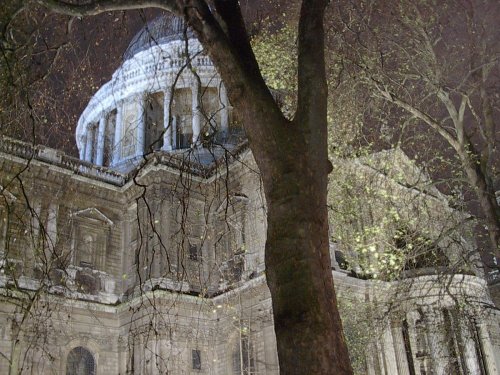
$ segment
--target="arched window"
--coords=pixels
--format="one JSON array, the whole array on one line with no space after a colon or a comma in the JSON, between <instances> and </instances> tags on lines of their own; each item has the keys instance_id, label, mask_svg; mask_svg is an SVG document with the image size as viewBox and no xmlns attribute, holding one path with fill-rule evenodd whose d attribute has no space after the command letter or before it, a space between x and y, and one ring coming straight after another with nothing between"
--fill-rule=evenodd
<instances>
[{"instance_id":1,"label":"arched window","mask_svg":"<svg viewBox=\"0 0 500 375\"><path fill-rule=\"evenodd\" d=\"M66 371L66 375L96 375L96 366L94 357L90 351L82 347L76 347L69 352L67 359Z\"/></svg>"}]
</instances>

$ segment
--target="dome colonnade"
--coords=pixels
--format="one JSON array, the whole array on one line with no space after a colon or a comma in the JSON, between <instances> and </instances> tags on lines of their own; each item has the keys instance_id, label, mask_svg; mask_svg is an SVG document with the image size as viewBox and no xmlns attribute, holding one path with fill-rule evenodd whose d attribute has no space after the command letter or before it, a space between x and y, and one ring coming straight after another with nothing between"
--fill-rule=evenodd
<instances>
[{"instance_id":1,"label":"dome colonnade","mask_svg":"<svg viewBox=\"0 0 500 375\"><path fill-rule=\"evenodd\" d=\"M150 23L135 36L125 54L125 61L113 75L111 81L102 86L92 98L79 119L76 132L76 136L80 159L101 166L107 166L123 170L125 165L149 152L161 150L168 151L193 147L201 147L204 139L213 135L217 132L218 140L225 142L229 133L231 108L224 85L211 61L204 53L201 45L191 32L186 32L182 21L176 18L172 21L162 17Z\"/></svg>"}]
</instances>

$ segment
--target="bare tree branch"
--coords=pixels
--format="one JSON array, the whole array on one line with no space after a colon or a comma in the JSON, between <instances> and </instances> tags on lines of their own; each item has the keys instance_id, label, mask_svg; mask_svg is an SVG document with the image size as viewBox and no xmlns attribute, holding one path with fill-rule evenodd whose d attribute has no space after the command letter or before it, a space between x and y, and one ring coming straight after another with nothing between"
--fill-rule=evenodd
<instances>
[{"instance_id":1,"label":"bare tree branch","mask_svg":"<svg viewBox=\"0 0 500 375\"><path fill-rule=\"evenodd\" d=\"M72 3L56 0L32 0L39 4L50 8L56 12L63 14L81 17L86 16L97 15L108 11L127 10L150 8L157 8L169 11L174 13L179 14L178 1L174 0L146 0L142 1L128 0L103 0L93 1L84 4Z\"/></svg>"}]
</instances>

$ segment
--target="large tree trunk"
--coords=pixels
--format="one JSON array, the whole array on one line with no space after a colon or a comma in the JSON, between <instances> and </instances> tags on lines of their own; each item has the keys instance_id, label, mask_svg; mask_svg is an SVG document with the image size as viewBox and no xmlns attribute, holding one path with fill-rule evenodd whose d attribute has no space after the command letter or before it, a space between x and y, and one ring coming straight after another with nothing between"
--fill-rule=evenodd
<instances>
[{"instance_id":1,"label":"large tree trunk","mask_svg":"<svg viewBox=\"0 0 500 375\"><path fill-rule=\"evenodd\" d=\"M261 173L267 205L266 276L272 299L275 330L277 341L280 373L288 375L352 374L351 367L336 302L328 244L327 179L329 168L327 141L327 91L324 61L324 45L323 16L327 0L303 0L299 25L298 102L295 120L291 122L285 119L270 94L262 78L249 43L237 1L214 1L225 23L230 48L223 48L224 39L212 37L208 17L203 17L205 22L199 22L199 11L195 14L187 11L188 17L197 16L191 22L199 38L217 67L228 90L229 98L242 117L251 148Z\"/></svg>"},{"instance_id":2,"label":"large tree trunk","mask_svg":"<svg viewBox=\"0 0 500 375\"><path fill-rule=\"evenodd\" d=\"M298 45L298 102L295 120L285 128L285 134L274 141L280 153L280 163L270 170L264 165L260 166L262 173L268 208L268 227L266 247L266 275L272 298L281 374L352 374L334 291L329 249L327 202L327 176L330 170L328 158L326 107L327 93L324 60L324 41L323 18L326 1L315 1L303 1L300 15Z\"/></svg>"},{"instance_id":3,"label":"large tree trunk","mask_svg":"<svg viewBox=\"0 0 500 375\"><path fill-rule=\"evenodd\" d=\"M268 218L268 227L266 247L266 275L272 298L275 329L278 345L280 373L289 375L298 374L352 374L349 358L346 350L334 292L328 244L328 225L326 207L326 185L318 172L318 166L309 163L306 150L289 145L289 169L279 173L273 184L267 188Z\"/></svg>"}]
</instances>

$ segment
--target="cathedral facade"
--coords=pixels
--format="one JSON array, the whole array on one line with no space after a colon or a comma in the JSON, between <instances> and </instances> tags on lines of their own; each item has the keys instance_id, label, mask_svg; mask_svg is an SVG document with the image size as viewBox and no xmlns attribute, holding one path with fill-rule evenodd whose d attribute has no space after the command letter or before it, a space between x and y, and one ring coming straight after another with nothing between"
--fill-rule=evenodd
<instances>
[{"instance_id":1,"label":"cathedral facade","mask_svg":"<svg viewBox=\"0 0 500 375\"><path fill-rule=\"evenodd\" d=\"M109 81L96 93L80 117L75 135L80 158L74 158L56 150L7 138L0 138L0 299L0 374L152 374L271 375L279 372L270 296L265 277L264 252L266 225L266 206L257 166L247 145L241 123L228 100L224 85L198 41L179 19L160 18L150 23L135 36L124 55L124 62ZM395 209L405 225L372 235L381 241L357 251L332 226L331 265L353 363L358 375L497 374L500 367L500 318L493 307L472 239L464 235L459 225L465 217L450 207L445 197L436 191L416 189L383 172L380 163L396 164L406 177L418 176L418 171L400 151L392 151L349 163L337 163L346 174L368 176L393 197L408 196L410 201ZM410 236L417 236L422 251L401 264L404 278L381 277L387 264L396 265L402 262L379 245L391 238L400 253L411 251ZM361 215L378 222L376 208Z\"/></svg>"}]
</instances>

